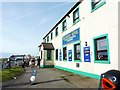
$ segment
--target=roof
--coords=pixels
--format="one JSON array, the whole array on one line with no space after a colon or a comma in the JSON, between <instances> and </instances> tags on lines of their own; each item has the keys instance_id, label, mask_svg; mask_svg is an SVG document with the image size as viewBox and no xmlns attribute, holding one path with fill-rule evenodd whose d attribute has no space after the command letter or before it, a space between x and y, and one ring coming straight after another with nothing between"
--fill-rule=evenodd
<instances>
[{"instance_id":1,"label":"roof","mask_svg":"<svg viewBox=\"0 0 120 90\"><path fill-rule=\"evenodd\" d=\"M44 51L45 50L54 50L54 47L52 43L42 43Z\"/></svg>"},{"instance_id":2,"label":"roof","mask_svg":"<svg viewBox=\"0 0 120 90\"><path fill-rule=\"evenodd\" d=\"M67 13L66 15L65 13L65 16L61 18L57 24L55 24L55 26L42 38L45 39L45 37L49 34L62 22L66 17L66 16L70 16L69 15L80 3L84 0L79 0Z\"/></svg>"}]
</instances>

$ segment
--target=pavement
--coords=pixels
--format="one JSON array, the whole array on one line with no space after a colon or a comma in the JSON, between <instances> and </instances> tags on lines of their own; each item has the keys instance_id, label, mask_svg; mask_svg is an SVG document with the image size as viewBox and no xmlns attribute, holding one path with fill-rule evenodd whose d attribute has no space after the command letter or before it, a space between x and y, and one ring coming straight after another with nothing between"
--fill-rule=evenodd
<instances>
[{"instance_id":1,"label":"pavement","mask_svg":"<svg viewBox=\"0 0 120 90\"><path fill-rule=\"evenodd\" d=\"M40 69L37 67L35 68L37 71L36 79L34 83L33 84L32 86L29 81L30 81L30 78L32 71L30 67L25 67L26 72L22 75L18 77L17 78L2 84L2 88L98 88L99 84L99 80L87 77L82 76L68 72L64 71L54 68L40 68Z\"/></svg>"}]
</instances>

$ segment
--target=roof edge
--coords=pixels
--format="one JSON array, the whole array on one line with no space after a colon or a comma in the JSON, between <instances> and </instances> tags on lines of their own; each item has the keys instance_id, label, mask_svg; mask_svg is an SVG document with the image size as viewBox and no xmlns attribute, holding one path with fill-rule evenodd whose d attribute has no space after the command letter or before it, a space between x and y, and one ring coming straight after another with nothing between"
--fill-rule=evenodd
<instances>
[{"instance_id":1,"label":"roof edge","mask_svg":"<svg viewBox=\"0 0 120 90\"><path fill-rule=\"evenodd\" d=\"M53 28L42 38L45 39L45 38L49 33L50 35L50 31L51 33L63 20L67 17L65 16L69 16L69 15L80 3L84 0L79 0L67 13L56 23L58 24L55 24Z\"/></svg>"}]
</instances>

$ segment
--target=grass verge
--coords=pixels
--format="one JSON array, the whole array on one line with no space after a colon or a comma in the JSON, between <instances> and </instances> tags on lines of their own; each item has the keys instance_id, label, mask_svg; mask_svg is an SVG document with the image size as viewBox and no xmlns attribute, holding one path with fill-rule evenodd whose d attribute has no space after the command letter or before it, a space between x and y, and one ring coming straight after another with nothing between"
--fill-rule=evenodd
<instances>
[{"instance_id":1,"label":"grass verge","mask_svg":"<svg viewBox=\"0 0 120 90\"><path fill-rule=\"evenodd\" d=\"M1 71L0 72L0 76L3 76L1 77L0 77L0 81L5 82L10 80L17 76L22 75L20 74L24 73L24 68L19 67L15 67L10 69L5 69Z\"/></svg>"}]
</instances>

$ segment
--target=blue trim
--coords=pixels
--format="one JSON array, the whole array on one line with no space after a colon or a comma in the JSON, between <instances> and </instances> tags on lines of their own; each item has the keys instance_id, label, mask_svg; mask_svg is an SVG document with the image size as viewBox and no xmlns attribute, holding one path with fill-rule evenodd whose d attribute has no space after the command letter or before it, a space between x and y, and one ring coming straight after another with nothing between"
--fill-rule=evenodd
<instances>
[{"instance_id":1,"label":"blue trim","mask_svg":"<svg viewBox=\"0 0 120 90\"><path fill-rule=\"evenodd\" d=\"M80 21L80 16L79 12L80 8L79 10L80 7L78 7L78 8L74 10L73 15L73 25L74 25L78 22ZM79 18L75 21L74 20L74 14L77 9L78 9L78 14Z\"/></svg>"},{"instance_id":2,"label":"blue trim","mask_svg":"<svg viewBox=\"0 0 120 90\"><path fill-rule=\"evenodd\" d=\"M105 4L106 4L106 1L102 2L101 2L96 6L93 8L92 7L92 0L91 1L91 14L93 12Z\"/></svg>"},{"instance_id":3,"label":"blue trim","mask_svg":"<svg viewBox=\"0 0 120 90\"><path fill-rule=\"evenodd\" d=\"M65 19L62 23L62 32L63 32L67 30L67 20ZM64 26L65 21L66 23L66 29L64 29L63 24Z\"/></svg>"},{"instance_id":4,"label":"blue trim","mask_svg":"<svg viewBox=\"0 0 120 90\"><path fill-rule=\"evenodd\" d=\"M77 74L81 75L82 76L86 76L92 78L94 78L100 80L100 75L98 75L86 72L75 70L63 67L59 66L55 66L55 68L56 68L67 71Z\"/></svg>"},{"instance_id":5,"label":"blue trim","mask_svg":"<svg viewBox=\"0 0 120 90\"><path fill-rule=\"evenodd\" d=\"M110 64L110 52L109 45L108 34L104 34L93 38L93 42L94 52L94 63L99 63L106 64ZM103 38L101 37L106 37L107 45L108 58L108 60L107 61L103 60L97 60L96 57L96 51L95 44L94 40L99 38Z\"/></svg>"},{"instance_id":6,"label":"blue trim","mask_svg":"<svg viewBox=\"0 0 120 90\"><path fill-rule=\"evenodd\" d=\"M82 62L81 58L80 60L75 60L75 54L74 45L79 44L80 44L80 59L81 57L81 44L79 40L78 42L77 42L73 44L74 56L74 62Z\"/></svg>"}]
</instances>

